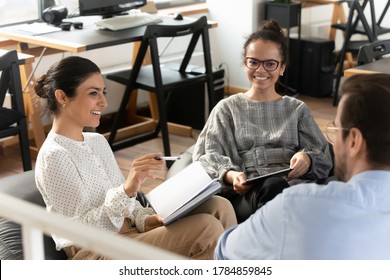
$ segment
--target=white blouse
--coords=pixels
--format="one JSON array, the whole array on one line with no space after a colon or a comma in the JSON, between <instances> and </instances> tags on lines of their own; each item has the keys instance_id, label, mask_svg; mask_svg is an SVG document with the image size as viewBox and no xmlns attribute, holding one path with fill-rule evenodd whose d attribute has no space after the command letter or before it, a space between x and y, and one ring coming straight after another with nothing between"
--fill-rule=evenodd
<instances>
[{"instance_id":1,"label":"white blouse","mask_svg":"<svg viewBox=\"0 0 390 280\"><path fill-rule=\"evenodd\" d=\"M55 133L50 132L39 152L36 163L35 172L36 184L44 199L47 211L62 214L80 222L108 231L119 232L123 224L125 218L129 218L133 226L135 225L139 231L144 232L144 222L147 216L154 213L151 208L143 208L135 198L129 198L124 190L125 179L116 161L113 153L104 136L97 133L83 133L84 141L76 141ZM72 241L53 235L58 250L73 244Z\"/></svg>"}]
</instances>

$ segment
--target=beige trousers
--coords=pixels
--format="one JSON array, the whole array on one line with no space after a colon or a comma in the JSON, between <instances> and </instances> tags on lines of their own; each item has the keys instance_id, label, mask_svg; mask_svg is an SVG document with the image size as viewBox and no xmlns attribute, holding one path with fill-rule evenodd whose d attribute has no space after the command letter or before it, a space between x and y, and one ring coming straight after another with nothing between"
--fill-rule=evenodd
<instances>
[{"instance_id":1,"label":"beige trousers","mask_svg":"<svg viewBox=\"0 0 390 280\"><path fill-rule=\"evenodd\" d=\"M225 229L237 223L233 207L229 201L222 197L218 196L214 196L191 212L187 216L176 221L166 226L162 226L147 232L141 233L134 227L131 226L128 219L125 219L123 226L119 234L127 236L135 240L141 241L175 253L194 259L212 259L218 239ZM64 249L67 255L71 259L108 259L88 250L82 249L75 246L71 246Z\"/></svg>"}]
</instances>

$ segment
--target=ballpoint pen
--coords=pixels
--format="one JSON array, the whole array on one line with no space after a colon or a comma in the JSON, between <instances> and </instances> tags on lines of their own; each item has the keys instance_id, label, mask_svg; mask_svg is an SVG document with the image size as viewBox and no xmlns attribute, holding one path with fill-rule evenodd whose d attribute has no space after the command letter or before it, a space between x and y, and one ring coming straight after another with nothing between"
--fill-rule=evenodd
<instances>
[{"instance_id":1,"label":"ballpoint pen","mask_svg":"<svg viewBox=\"0 0 390 280\"><path fill-rule=\"evenodd\" d=\"M162 160L171 161L175 161L180 159L180 156L162 156L158 157L155 157L156 160Z\"/></svg>"}]
</instances>

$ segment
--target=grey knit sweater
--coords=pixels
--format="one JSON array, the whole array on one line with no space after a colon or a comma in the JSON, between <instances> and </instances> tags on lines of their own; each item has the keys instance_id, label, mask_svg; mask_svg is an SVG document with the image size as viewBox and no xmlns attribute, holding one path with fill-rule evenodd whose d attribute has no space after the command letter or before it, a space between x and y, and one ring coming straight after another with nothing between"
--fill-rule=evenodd
<instances>
[{"instance_id":1,"label":"grey knit sweater","mask_svg":"<svg viewBox=\"0 0 390 280\"><path fill-rule=\"evenodd\" d=\"M228 170L245 171L248 178L289 167L291 157L297 152L304 150L311 157L312 165L308 173L304 175L302 179L317 179L327 177L332 167L332 162L328 144L323 134L314 120L308 107L301 101L288 96L276 101L264 102L250 100L242 93L238 93L220 101L212 111L197 141L193 155L193 160L200 160L203 166L212 178L222 178ZM232 187L225 185L223 181L223 191L228 191Z\"/></svg>"}]
</instances>

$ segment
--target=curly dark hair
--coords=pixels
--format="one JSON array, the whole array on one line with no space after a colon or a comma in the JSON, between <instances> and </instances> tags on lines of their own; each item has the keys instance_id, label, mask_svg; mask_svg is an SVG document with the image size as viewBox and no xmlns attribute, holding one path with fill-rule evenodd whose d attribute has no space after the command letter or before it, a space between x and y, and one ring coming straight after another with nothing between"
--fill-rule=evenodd
<instances>
[{"instance_id":1,"label":"curly dark hair","mask_svg":"<svg viewBox=\"0 0 390 280\"><path fill-rule=\"evenodd\" d=\"M258 30L249 35L244 44L243 53L243 58L245 58L248 45L254 41L259 40L266 40L271 41L279 45L281 55L282 59L281 64L287 64L288 60L288 54L287 39L282 29L279 24L276 20L270 19L272 20L267 20L263 21L263 22Z\"/></svg>"}]
</instances>

